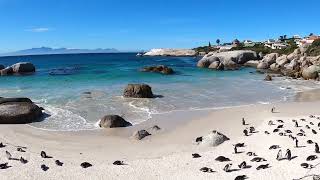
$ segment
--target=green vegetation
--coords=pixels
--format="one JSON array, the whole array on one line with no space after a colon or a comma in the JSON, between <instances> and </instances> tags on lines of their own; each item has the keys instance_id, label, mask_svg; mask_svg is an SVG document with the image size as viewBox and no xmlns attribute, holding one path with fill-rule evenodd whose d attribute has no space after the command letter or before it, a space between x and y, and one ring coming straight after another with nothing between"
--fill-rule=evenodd
<instances>
[{"instance_id":1,"label":"green vegetation","mask_svg":"<svg viewBox=\"0 0 320 180\"><path fill-rule=\"evenodd\" d=\"M320 54L320 39L316 40L310 45L311 46L307 49L306 53L310 56L319 56Z\"/></svg>"},{"instance_id":2,"label":"green vegetation","mask_svg":"<svg viewBox=\"0 0 320 180\"><path fill-rule=\"evenodd\" d=\"M193 51L194 49L197 53L204 52L208 53L209 52L218 50L218 49L211 46L212 47L208 46L202 46L200 47L194 48Z\"/></svg>"}]
</instances>

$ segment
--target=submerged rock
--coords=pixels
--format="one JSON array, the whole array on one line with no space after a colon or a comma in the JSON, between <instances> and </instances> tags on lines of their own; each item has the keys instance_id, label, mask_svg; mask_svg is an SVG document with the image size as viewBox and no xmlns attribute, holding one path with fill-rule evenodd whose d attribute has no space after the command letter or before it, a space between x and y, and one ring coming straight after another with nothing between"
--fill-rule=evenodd
<instances>
[{"instance_id":1,"label":"submerged rock","mask_svg":"<svg viewBox=\"0 0 320 180\"><path fill-rule=\"evenodd\" d=\"M2 76L11 75L15 72L13 72L13 68L11 67L7 67L7 68L0 70L1 77Z\"/></svg>"},{"instance_id":2,"label":"submerged rock","mask_svg":"<svg viewBox=\"0 0 320 180\"><path fill-rule=\"evenodd\" d=\"M26 98L0 98L0 124L24 124L33 122L39 119L42 115L42 111L43 109L34 104L30 99Z\"/></svg>"},{"instance_id":3,"label":"submerged rock","mask_svg":"<svg viewBox=\"0 0 320 180\"><path fill-rule=\"evenodd\" d=\"M149 85L145 84L128 84L124 91L123 96L127 98L154 98L154 96L152 92L152 88Z\"/></svg>"},{"instance_id":4,"label":"submerged rock","mask_svg":"<svg viewBox=\"0 0 320 180\"><path fill-rule=\"evenodd\" d=\"M202 141L199 141L199 144L204 145L206 145L214 147L218 146L226 141L230 140L229 138L221 133L216 131L212 131L211 133L207 135L202 137Z\"/></svg>"},{"instance_id":5,"label":"submerged rock","mask_svg":"<svg viewBox=\"0 0 320 180\"><path fill-rule=\"evenodd\" d=\"M133 137L138 140L141 140L146 137L151 135L148 131L144 130L140 130L136 132L133 134Z\"/></svg>"},{"instance_id":6,"label":"submerged rock","mask_svg":"<svg viewBox=\"0 0 320 180\"><path fill-rule=\"evenodd\" d=\"M172 68L162 65L158 65L158 66L145 67L140 71L145 72L152 72L159 73L167 75L173 74L174 72Z\"/></svg>"},{"instance_id":7,"label":"submerged rock","mask_svg":"<svg viewBox=\"0 0 320 180\"><path fill-rule=\"evenodd\" d=\"M265 79L263 80L268 81L272 81L272 77L270 75L266 75Z\"/></svg>"},{"instance_id":8,"label":"submerged rock","mask_svg":"<svg viewBox=\"0 0 320 180\"><path fill-rule=\"evenodd\" d=\"M105 116L100 120L99 125L100 127L107 128L116 128L132 126L133 125L129 122L128 122L121 117L122 116L114 115L107 115Z\"/></svg>"}]
</instances>

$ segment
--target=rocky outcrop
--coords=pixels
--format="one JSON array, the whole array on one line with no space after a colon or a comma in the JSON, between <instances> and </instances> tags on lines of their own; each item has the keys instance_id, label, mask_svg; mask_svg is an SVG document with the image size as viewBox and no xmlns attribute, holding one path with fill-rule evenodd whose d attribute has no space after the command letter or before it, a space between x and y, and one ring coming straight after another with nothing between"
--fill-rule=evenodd
<instances>
[{"instance_id":1,"label":"rocky outcrop","mask_svg":"<svg viewBox=\"0 0 320 180\"><path fill-rule=\"evenodd\" d=\"M218 146L226 141L230 140L229 138L221 133L216 131L212 131L211 133L205 136L198 138L197 138L196 142L201 145L204 145L214 147Z\"/></svg>"},{"instance_id":2,"label":"rocky outcrop","mask_svg":"<svg viewBox=\"0 0 320 180\"><path fill-rule=\"evenodd\" d=\"M26 98L0 98L0 124L22 124L31 123L37 121L42 115L42 108L34 104L30 99Z\"/></svg>"},{"instance_id":3,"label":"rocky outcrop","mask_svg":"<svg viewBox=\"0 0 320 180\"><path fill-rule=\"evenodd\" d=\"M138 131L133 134L133 138L135 138L137 140L141 140L145 138L146 137L151 135L148 131L144 130L140 130Z\"/></svg>"},{"instance_id":4,"label":"rocky outcrop","mask_svg":"<svg viewBox=\"0 0 320 180\"><path fill-rule=\"evenodd\" d=\"M6 68L2 68L1 66L0 71L1 76L11 75L16 74L27 74L34 73L36 69L35 70L35 66L31 63L27 62L19 62L21 63L17 63L11 66Z\"/></svg>"},{"instance_id":5,"label":"rocky outcrop","mask_svg":"<svg viewBox=\"0 0 320 180\"><path fill-rule=\"evenodd\" d=\"M116 128L132 126L133 125L129 122L128 122L121 117L122 116L114 115L108 115L104 116L100 121L99 124L100 127L105 128Z\"/></svg>"},{"instance_id":6,"label":"rocky outcrop","mask_svg":"<svg viewBox=\"0 0 320 180\"><path fill-rule=\"evenodd\" d=\"M152 89L149 85L145 84L129 84L125 89L123 95L126 98L154 98L154 96L152 90Z\"/></svg>"},{"instance_id":7,"label":"rocky outcrop","mask_svg":"<svg viewBox=\"0 0 320 180\"><path fill-rule=\"evenodd\" d=\"M207 68L221 70L233 70L237 69L242 65L251 60L257 60L258 58L257 54L253 51L239 50L238 51L218 52L210 53L202 58L198 63L197 66L201 68Z\"/></svg>"},{"instance_id":8,"label":"rocky outcrop","mask_svg":"<svg viewBox=\"0 0 320 180\"><path fill-rule=\"evenodd\" d=\"M317 79L319 76L320 70L320 66L315 65L311 65L313 66L310 66L306 68L305 67L302 71L302 77L307 80L312 79Z\"/></svg>"},{"instance_id":9,"label":"rocky outcrop","mask_svg":"<svg viewBox=\"0 0 320 180\"><path fill-rule=\"evenodd\" d=\"M142 69L140 70L143 72L152 72L159 73L167 75L175 74L174 73L173 69L164 65L159 65L157 66L145 67Z\"/></svg>"},{"instance_id":10,"label":"rocky outcrop","mask_svg":"<svg viewBox=\"0 0 320 180\"><path fill-rule=\"evenodd\" d=\"M5 68L5 66L4 65L0 65L0 70L6 69Z\"/></svg>"},{"instance_id":11,"label":"rocky outcrop","mask_svg":"<svg viewBox=\"0 0 320 180\"><path fill-rule=\"evenodd\" d=\"M257 67L259 63L259 61L255 60L251 60L247 62L244 64L244 66L249 67L257 68Z\"/></svg>"},{"instance_id":12,"label":"rocky outcrop","mask_svg":"<svg viewBox=\"0 0 320 180\"><path fill-rule=\"evenodd\" d=\"M195 50L187 49L153 49L143 55L146 56L172 56L176 57L181 56L181 57L186 56L196 56L196 52Z\"/></svg>"}]
</instances>

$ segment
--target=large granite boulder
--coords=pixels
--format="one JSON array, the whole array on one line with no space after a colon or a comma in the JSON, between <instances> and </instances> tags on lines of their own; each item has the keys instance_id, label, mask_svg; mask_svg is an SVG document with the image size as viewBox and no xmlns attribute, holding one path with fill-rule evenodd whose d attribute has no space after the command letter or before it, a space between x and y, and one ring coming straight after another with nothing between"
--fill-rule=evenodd
<instances>
[{"instance_id":1,"label":"large granite boulder","mask_svg":"<svg viewBox=\"0 0 320 180\"><path fill-rule=\"evenodd\" d=\"M294 52L288 55L287 58L289 61L296 60L300 59L301 55L301 51L298 47L298 49L294 50Z\"/></svg>"},{"instance_id":2,"label":"large granite boulder","mask_svg":"<svg viewBox=\"0 0 320 180\"><path fill-rule=\"evenodd\" d=\"M269 68L269 64L266 62L262 61L258 63L260 64L257 65L257 69L268 69Z\"/></svg>"},{"instance_id":3,"label":"large granite boulder","mask_svg":"<svg viewBox=\"0 0 320 180\"><path fill-rule=\"evenodd\" d=\"M200 67L208 68L212 63L215 63L216 64L212 66L215 67L216 67L217 63L215 62L218 61L222 64L223 64L224 70L232 70L237 69L240 65L244 64L250 60L257 60L258 58L256 52L248 50L238 50L236 51L218 52L210 53L202 58L198 63L197 66Z\"/></svg>"},{"instance_id":4,"label":"large granite boulder","mask_svg":"<svg viewBox=\"0 0 320 180\"><path fill-rule=\"evenodd\" d=\"M30 99L26 98L0 98L0 124L24 124L34 122L41 118L42 114L42 108L34 104Z\"/></svg>"},{"instance_id":5,"label":"large granite boulder","mask_svg":"<svg viewBox=\"0 0 320 180\"><path fill-rule=\"evenodd\" d=\"M280 71L280 67L281 69L280 65L276 64L278 63L274 63L270 65L270 70L276 72Z\"/></svg>"},{"instance_id":6,"label":"large granite boulder","mask_svg":"<svg viewBox=\"0 0 320 180\"><path fill-rule=\"evenodd\" d=\"M11 67L7 67L7 68L0 70L1 77L2 76L11 75L15 72L13 72L13 68Z\"/></svg>"},{"instance_id":7,"label":"large granite boulder","mask_svg":"<svg viewBox=\"0 0 320 180\"><path fill-rule=\"evenodd\" d=\"M300 68L300 64L299 64L298 60L295 59L293 60L288 64L287 64L283 67L288 70L295 70Z\"/></svg>"},{"instance_id":8,"label":"large granite boulder","mask_svg":"<svg viewBox=\"0 0 320 180\"><path fill-rule=\"evenodd\" d=\"M152 90L152 89L149 85L145 84L128 84L124 91L123 96L127 98L154 98L154 96Z\"/></svg>"},{"instance_id":9,"label":"large granite boulder","mask_svg":"<svg viewBox=\"0 0 320 180\"><path fill-rule=\"evenodd\" d=\"M276 59L276 64L277 64L281 67L282 67L290 61L287 59L287 55L283 55L279 57Z\"/></svg>"},{"instance_id":10,"label":"large granite boulder","mask_svg":"<svg viewBox=\"0 0 320 180\"><path fill-rule=\"evenodd\" d=\"M214 61L216 62L212 62L208 68L210 69L217 70L224 70L224 64L219 61Z\"/></svg>"},{"instance_id":11,"label":"large granite boulder","mask_svg":"<svg viewBox=\"0 0 320 180\"><path fill-rule=\"evenodd\" d=\"M104 116L100 121L99 124L100 127L107 128L116 128L132 126L133 125L129 122L128 122L121 117L117 115L108 115Z\"/></svg>"},{"instance_id":12,"label":"large granite boulder","mask_svg":"<svg viewBox=\"0 0 320 180\"><path fill-rule=\"evenodd\" d=\"M196 56L196 54L197 54L195 50L187 49L153 49L143 55L146 56L172 56L176 57L181 56Z\"/></svg>"},{"instance_id":13,"label":"large granite boulder","mask_svg":"<svg viewBox=\"0 0 320 180\"><path fill-rule=\"evenodd\" d=\"M211 133L207 135L200 138L196 138L199 139L201 139L201 141L197 141L197 140L196 141L198 144L203 145L214 147L218 146L226 141L230 140L229 138L221 133L216 131L212 131Z\"/></svg>"},{"instance_id":14,"label":"large granite boulder","mask_svg":"<svg viewBox=\"0 0 320 180\"><path fill-rule=\"evenodd\" d=\"M278 53L272 53L265 55L262 61L263 62L267 63L269 66L274 63L276 63L276 59L280 56L279 55Z\"/></svg>"},{"instance_id":15,"label":"large granite boulder","mask_svg":"<svg viewBox=\"0 0 320 180\"><path fill-rule=\"evenodd\" d=\"M21 63L17 63L11 66L13 70L13 72L18 74L31 73L35 72L35 67L32 63L26 62L19 62Z\"/></svg>"},{"instance_id":16,"label":"large granite boulder","mask_svg":"<svg viewBox=\"0 0 320 180\"><path fill-rule=\"evenodd\" d=\"M174 73L173 69L164 65L160 65L156 66L144 67L144 68L140 70L143 72L152 72L159 73L167 75L173 74Z\"/></svg>"},{"instance_id":17,"label":"large granite boulder","mask_svg":"<svg viewBox=\"0 0 320 180\"><path fill-rule=\"evenodd\" d=\"M255 60L251 60L247 62L243 65L249 67L257 68L257 67L259 63L259 61Z\"/></svg>"},{"instance_id":18,"label":"large granite boulder","mask_svg":"<svg viewBox=\"0 0 320 180\"><path fill-rule=\"evenodd\" d=\"M302 77L307 80L310 79L315 79L319 77L318 73L320 73L320 66L315 65L311 65L313 66L310 66L306 68L305 67L302 71Z\"/></svg>"}]
</instances>

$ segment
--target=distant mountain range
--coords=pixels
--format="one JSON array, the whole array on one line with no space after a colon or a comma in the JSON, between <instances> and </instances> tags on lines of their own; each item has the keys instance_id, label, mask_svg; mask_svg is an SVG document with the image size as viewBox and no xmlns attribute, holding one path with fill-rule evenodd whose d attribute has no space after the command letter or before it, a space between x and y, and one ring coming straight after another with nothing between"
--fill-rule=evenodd
<instances>
[{"instance_id":1,"label":"distant mountain range","mask_svg":"<svg viewBox=\"0 0 320 180\"><path fill-rule=\"evenodd\" d=\"M53 49L55 48L45 47L39 47L41 48L36 48L21 50L15 52L5 53L0 54L0 56L10 56L29 55L39 55L58 54L71 54L90 53L117 53L121 52L116 49L111 48L109 49L75 49L61 48Z\"/></svg>"}]
</instances>

